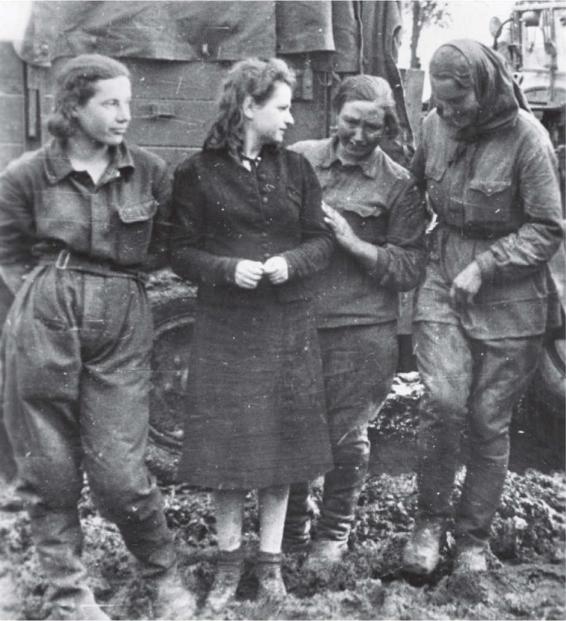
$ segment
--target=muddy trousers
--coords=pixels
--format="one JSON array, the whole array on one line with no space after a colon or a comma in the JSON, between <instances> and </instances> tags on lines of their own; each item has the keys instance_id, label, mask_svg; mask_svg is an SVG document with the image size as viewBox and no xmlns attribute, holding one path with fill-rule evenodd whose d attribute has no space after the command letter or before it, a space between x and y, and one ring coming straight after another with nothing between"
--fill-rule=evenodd
<instances>
[{"instance_id":1,"label":"muddy trousers","mask_svg":"<svg viewBox=\"0 0 566 621\"><path fill-rule=\"evenodd\" d=\"M468 434L466 473L460 500L455 513L455 535L461 542L484 543L488 540L492 520L499 505L507 470L510 446L509 430L513 409L531 380L542 350L542 336L488 340L470 339L458 325L419 321L416 325L416 352L419 371L426 390L420 404L420 425L418 437L419 462L417 475L419 514L421 518L447 518L451 515L450 504L456 471L460 462L460 445L463 430Z\"/></svg>"},{"instance_id":2,"label":"muddy trousers","mask_svg":"<svg viewBox=\"0 0 566 621\"><path fill-rule=\"evenodd\" d=\"M94 499L101 513L117 525L128 548L139 561L146 576L158 575L175 564L175 556L171 534L166 525L160 493L145 467L144 458L148 428L148 396L152 331L150 311L143 285L130 278L101 276L46 267L34 276L34 281L18 294L7 321L2 343L4 375L3 405L6 424L18 465L19 490L28 507L33 538L41 564L51 584L50 598L57 614L70 615L92 597L84 583L85 569L79 557L83 541L77 508L86 472Z\"/></svg>"},{"instance_id":3,"label":"muddy trousers","mask_svg":"<svg viewBox=\"0 0 566 621\"><path fill-rule=\"evenodd\" d=\"M321 329L319 335L323 365L327 413L334 464L334 468L325 475L320 518L317 525L317 535L318 539L347 540L355 514L355 509L368 469L370 454L370 445L367 431L369 418L374 414L389 392L396 368L398 351L395 321L384 324ZM284 537L286 542L299 544L309 540L310 518L309 482L304 482L291 485Z\"/></svg>"}]
</instances>

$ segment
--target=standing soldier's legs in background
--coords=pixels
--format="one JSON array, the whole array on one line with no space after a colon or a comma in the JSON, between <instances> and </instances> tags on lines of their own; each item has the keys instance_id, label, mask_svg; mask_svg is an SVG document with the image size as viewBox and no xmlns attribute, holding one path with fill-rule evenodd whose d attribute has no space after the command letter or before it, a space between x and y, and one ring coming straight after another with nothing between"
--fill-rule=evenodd
<instances>
[{"instance_id":1,"label":"standing soldier's legs in background","mask_svg":"<svg viewBox=\"0 0 566 621\"><path fill-rule=\"evenodd\" d=\"M368 422L389 392L397 364L396 322L390 322L385 324L326 329L319 331L324 374L327 411L335 468L325 475L323 498L320 517L317 527L317 537L306 566L316 569L339 561L347 548L347 543L358 500L369 467L370 447L367 432ZM294 542L298 543L308 539L309 522L308 484L291 485L289 506L285 528L286 549Z\"/></svg>"}]
</instances>

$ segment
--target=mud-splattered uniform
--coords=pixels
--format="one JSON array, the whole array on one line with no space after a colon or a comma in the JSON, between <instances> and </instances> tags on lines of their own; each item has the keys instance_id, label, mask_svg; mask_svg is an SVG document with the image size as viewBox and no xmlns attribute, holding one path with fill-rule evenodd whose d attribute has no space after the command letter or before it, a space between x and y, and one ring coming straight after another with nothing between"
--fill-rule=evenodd
<instances>
[{"instance_id":1,"label":"mud-splattered uniform","mask_svg":"<svg viewBox=\"0 0 566 621\"><path fill-rule=\"evenodd\" d=\"M461 431L468 424L470 445L465 482L456 515L456 538L476 545L487 541L492 518L498 506L508 463L511 410L528 384L537 365L549 312L546 264L561 242L560 197L550 141L545 131L531 114L517 107L509 81L505 91L500 72L479 56L478 44L462 42L460 47L472 68L475 63L489 67L486 83L477 86L478 92L490 94L492 105L482 105L474 132L467 140L459 139L434 109L424 121L422 139L411 169L425 186L431 206L438 217L438 225L431 235L431 248L425 279L417 295L415 340L418 365L426 390L421 406L419 486L419 507L422 518L447 518L457 462ZM474 260L480 267L482 284L472 303L455 307L450 298L451 282ZM489 123L480 124L490 114Z\"/></svg>"},{"instance_id":2,"label":"mud-splattered uniform","mask_svg":"<svg viewBox=\"0 0 566 621\"><path fill-rule=\"evenodd\" d=\"M152 321L142 273L151 246L158 252L163 231L158 221L167 214L170 185L164 162L140 148L122 146L113 151L113 159L97 185L87 173L75 171L58 140L11 163L0 177L0 262L4 276L16 290L19 275L28 271L7 317L2 344L2 405L8 432L15 452L21 484L19 490L28 505L34 538L43 564L59 590L60 599L80 591L86 573L77 554L83 544L77 509L85 471L100 511L117 524L130 551L141 561L147 575L157 574L175 563L171 535L166 525L159 491L143 465L148 425L148 399Z\"/></svg>"},{"instance_id":3,"label":"mud-splattered uniform","mask_svg":"<svg viewBox=\"0 0 566 621\"><path fill-rule=\"evenodd\" d=\"M425 216L420 195L409 173L391 159L378 147L357 165L343 165L336 151L336 139L300 141L290 147L306 156L313 166L322 187L324 201L340 212L361 239L377 246L379 259L373 270L366 269L355 257L339 246L335 250L329 265L316 279L315 295L318 331L321 345L328 419L335 467L325 477L324 494L317 534L321 539L347 540L358 498L368 469L370 448L367 431L369 420L389 392L397 364L397 324L398 292L415 287L421 275L424 258L424 238ZM285 534L287 541L297 543L308 538L308 483L291 486Z\"/></svg>"}]
</instances>

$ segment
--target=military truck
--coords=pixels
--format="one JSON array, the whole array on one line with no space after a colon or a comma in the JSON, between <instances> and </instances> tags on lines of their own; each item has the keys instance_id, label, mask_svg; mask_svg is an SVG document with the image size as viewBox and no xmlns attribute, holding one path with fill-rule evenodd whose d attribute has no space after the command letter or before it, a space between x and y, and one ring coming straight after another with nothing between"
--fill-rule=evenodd
<instances>
[{"instance_id":1,"label":"military truck","mask_svg":"<svg viewBox=\"0 0 566 621\"><path fill-rule=\"evenodd\" d=\"M400 2L318 1L205 2L201 1L168 2L56 1L32 2L30 18L22 41L0 44L0 169L25 150L35 149L49 139L45 124L52 107L54 76L65 59L80 53L98 52L121 59L131 70L134 99L128 140L153 150L174 167L182 158L200 148L215 111L215 102L221 82L233 63L248 56L281 56L296 70L298 80L293 103L294 126L288 133L288 141L329 136L332 124L331 101L333 88L342 76L362 72L386 77L392 86L406 146L412 143L412 128L419 123L422 80L422 71L405 76L411 98L406 106L401 76L396 65L401 26ZM154 315L155 333L151 401L150 458L152 466L163 476L169 475L180 445L194 312L195 289L167 271L152 275L149 288ZM0 301L6 310L11 298L0 282Z\"/></svg>"},{"instance_id":2,"label":"military truck","mask_svg":"<svg viewBox=\"0 0 566 621\"><path fill-rule=\"evenodd\" d=\"M493 47L507 59L526 97L531 109L548 131L556 151L559 168L566 231L566 212L564 204L566 155L565 140L566 112L566 0L519 0L511 5L510 17L502 22L497 18L491 18L490 31L494 38ZM551 261L550 267L562 305L563 323L561 327L548 336L538 374L531 388L532 396L540 411L540 416L532 418L542 436L553 441L564 436L566 369L566 345L564 323L564 312L566 273L566 252L564 244Z\"/></svg>"}]
</instances>

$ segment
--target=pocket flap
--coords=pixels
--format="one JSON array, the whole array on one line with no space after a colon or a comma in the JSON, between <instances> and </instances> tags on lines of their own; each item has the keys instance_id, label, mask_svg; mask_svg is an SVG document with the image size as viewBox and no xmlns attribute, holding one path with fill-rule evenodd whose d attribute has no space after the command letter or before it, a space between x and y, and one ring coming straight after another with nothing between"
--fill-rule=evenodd
<instances>
[{"instance_id":1,"label":"pocket flap","mask_svg":"<svg viewBox=\"0 0 566 621\"><path fill-rule=\"evenodd\" d=\"M150 201L122 204L123 205L117 205L117 210L121 221L125 223L135 223L150 220L155 214L157 210L158 204L156 200L152 199Z\"/></svg>"},{"instance_id":2,"label":"pocket flap","mask_svg":"<svg viewBox=\"0 0 566 621\"><path fill-rule=\"evenodd\" d=\"M476 190L481 192L487 196L491 196L509 189L511 185L511 181L482 180L478 179L474 179L469 182L469 188L472 190Z\"/></svg>"}]
</instances>

